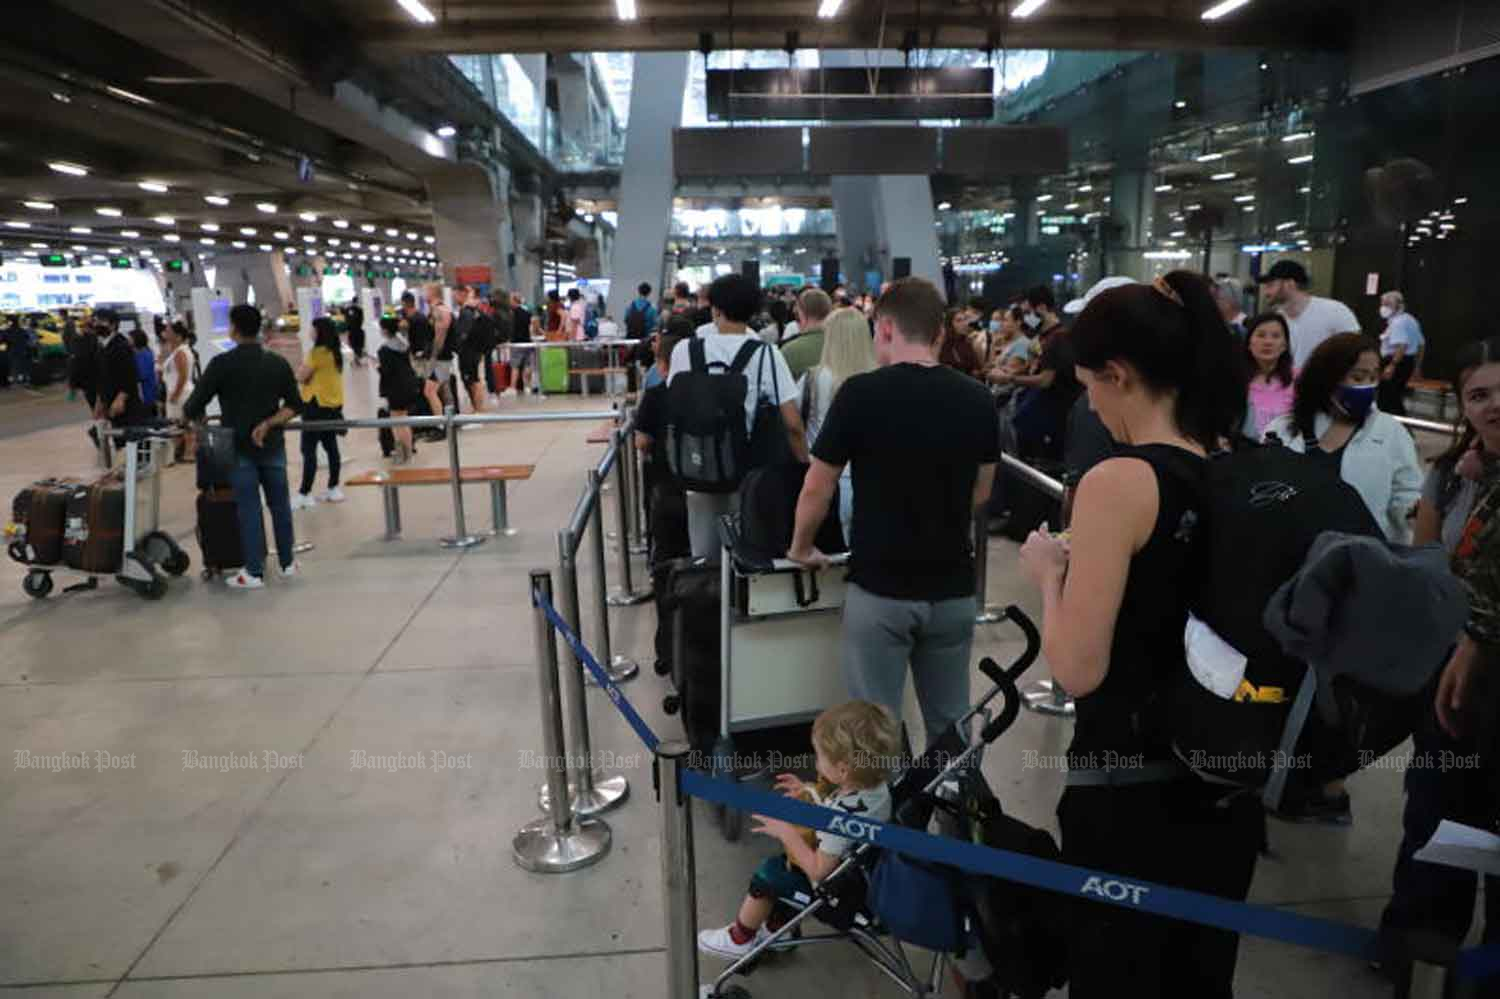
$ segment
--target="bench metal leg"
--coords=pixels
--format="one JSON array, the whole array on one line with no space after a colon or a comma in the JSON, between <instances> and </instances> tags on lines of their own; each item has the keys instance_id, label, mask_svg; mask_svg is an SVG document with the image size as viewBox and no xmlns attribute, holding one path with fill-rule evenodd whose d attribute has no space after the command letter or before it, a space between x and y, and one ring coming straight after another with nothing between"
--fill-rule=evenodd
<instances>
[{"instance_id":1,"label":"bench metal leg","mask_svg":"<svg viewBox=\"0 0 1500 999\"><path fill-rule=\"evenodd\" d=\"M399 499L399 491L396 487L388 485L382 488L383 504L386 528L385 541L391 541L399 539L401 535L401 523Z\"/></svg>"},{"instance_id":2,"label":"bench metal leg","mask_svg":"<svg viewBox=\"0 0 1500 999\"><path fill-rule=\"evenodd\" d=\"M491 535L511 537L519 534L518 530L509 526L508 521L508 509L506 481L500 480L490 482L492 509L492 526Z\"/></svg>"}]
</instances>

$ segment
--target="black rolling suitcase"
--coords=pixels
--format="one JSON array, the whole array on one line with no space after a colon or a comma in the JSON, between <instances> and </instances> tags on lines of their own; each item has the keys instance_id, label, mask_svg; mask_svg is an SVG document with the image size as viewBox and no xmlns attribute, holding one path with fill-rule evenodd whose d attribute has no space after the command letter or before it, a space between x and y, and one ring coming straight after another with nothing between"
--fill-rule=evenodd
<instances>
[{"instance_id":1,"label":"black rolling suitcase","mask_svg":"<svg viewBox=\"0 0 1500 999\"><path fill-rule=\"evenodd\" d=\"M694 748L704 752L710 751L718 734L720 699L720 564L706 560L680 559L667 568L667 613L671 622L672 648L670 679L674 692L665 706L680 713L687 738Z\"/></svg>"},{"instance_id":2,"label":"black rolling suitcase","mask_svg":"<svg viewBox=\"0 0 1500 999\"><path fill-rule=\"evenodd\" d=\"M685 496L682 490L668 485L658 484L651 489L650 513L651 543L651 571L657 618L655 637L656 673L666 675L671 669L673 644L670 581L674 563L691 555L691 547L687 524Z\"/></svg>"},{"instance_id":3,"label":"black rolling suitcase","mask_svg":"<svg viewBox=\"0 0 1500 999\"><path fill-rule=\"evenodd\" d=\"M210 487L199 492L197 499L197 537L201 552L204 576L208 577L244 567L245 560L240 534L236 500L232 489L225 487Z\"/></svg>"}]
</instances>

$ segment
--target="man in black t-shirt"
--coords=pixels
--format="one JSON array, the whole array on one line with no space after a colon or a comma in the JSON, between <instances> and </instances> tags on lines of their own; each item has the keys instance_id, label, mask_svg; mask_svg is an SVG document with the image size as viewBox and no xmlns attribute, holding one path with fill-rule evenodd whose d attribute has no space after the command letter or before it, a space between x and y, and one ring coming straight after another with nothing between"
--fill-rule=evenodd
<instances>
[{"instance_id":1,"label":"man in black t-shirt","mask_svg":"<svg viewBox=\"0 0 1500 999\"><path fill-rule=\"evenodd\" d=\"M1075 373L1075 357L1068 335L1057 314L1055 299L1049 286L1038 286L1027 293L1025 323L1036 332L1042 352L1031 373L996 376L997 384L1014 384L1029 390L1019 404L1013 423L1022 457L1059 460L1063 457L1068 414L1083 389Z\"/></svg>"},{"instance_id":2,"label":"man in black t-shirt","mask_svg":"<svg viewBox=\"0 0 1500 999\"><path fill-rule=\"evenodd\" d=\"M528 344L532 343L532 313L524 307L522 297L518 292L510 295L512 315L509 342ZM533 366L535 350L528 348L509 351L513 374L513 382L518 396L524 394L526 387L525 372Z\"/></svg>"},{"instance_id":3,"label":"man in black t-shirt","mask_svg":"<svg viewBox=\"0 0 1500 999\"><path fill-rule=\"evenodd\" d=\"M882 368L848 378L838 391L820 431L797 508L795 534L788 558L809 566L827 561L812 545L845 465L852 462L853 506L850 571L843 616L843 666L851 697L884 705L899 717L909 663L929 741L965 712L968 706L970 653L976 614L972 518L988 499L1001 449L991 396L981 384L936 362L945 305L935 286L917 277L897 280L881 296L875 311L875 351Z\"/></svg>"}]
</instances>

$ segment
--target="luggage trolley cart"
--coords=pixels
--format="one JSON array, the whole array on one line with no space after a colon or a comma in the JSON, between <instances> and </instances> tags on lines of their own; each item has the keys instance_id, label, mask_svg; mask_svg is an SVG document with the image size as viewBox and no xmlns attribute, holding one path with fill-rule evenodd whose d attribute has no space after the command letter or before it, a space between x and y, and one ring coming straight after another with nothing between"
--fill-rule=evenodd
<instances>
[{"instance_id":1,"label":"luggage trolley cart","mask_svg":"<svg viewBox=\"0 0 1500 999\"><path fill-rule=\"evenodd\" d=\"M166 593L168 575L180 576L190 567L190 556L159 525L162 472L166 450L182 431L167 427L136 427L114 430L100 426L101 440L106 433L121 443L125 451L123 480L124 510L122 542L125 546L115 580L147 599L158 599ZM83 581L64 588L64 592L97 589L99 575L56 564L40 565L31 561L24 542L11 542L8 551L15 560L30 567L23 581L23 592L36 599L46 598L54 588L53 572L65 572L85 575Z\"/></svg>"},{"instance_id":2,"label":"luggage trolley cart","mask_svg":"<svg viewBox=\"0 0 1500 999\"><path fill-rule=\"evenodd\" d=\"M719 731L711 756L712 774L733 778L734 734L811 721L826 708L850 699L840 664L840 637L847 554L835 555L828 571L811 570L783 558L766 565L750 565L735 557L736 523L731 516L721 521L720 602L720 684ZM743 829L744 813L719 804L714 808L726 840L737 841Z\"/></svg>"}]
</instances>

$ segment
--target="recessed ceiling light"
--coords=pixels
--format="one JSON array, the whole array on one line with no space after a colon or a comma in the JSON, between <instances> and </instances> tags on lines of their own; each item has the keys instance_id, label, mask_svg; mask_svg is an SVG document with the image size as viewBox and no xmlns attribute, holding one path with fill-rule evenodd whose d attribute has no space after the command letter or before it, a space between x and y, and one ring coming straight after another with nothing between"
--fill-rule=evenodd
<instances>
[{"instance_id":1,"label":"recessed ceiling light","mask_svg":"<svg viewBox=\"0 0 1500 999\"><path fill-rule=\"evenodd\" d=\"M143 96L124 89L113 86L106 85L104 89L109 93L117 97L136 103L144 105L150 105L156 103L150 99Z\"/></svg>"},{"instance_id":2,"label":"recessed ceiling light","mask_svg":"<svg viewBox=\"0 0 1500 999\"><path fill-rule=\"evenodd\" d=\"M175 233L168 233L163 236L164 241L171 243L176 243L180 241L180 236Z\"/></svg>"},{"instance_id":3,"label":"recessed ceiling light","mask_svg":"<svg viewBox=\"0 0 1500 999\"><path fill-rule=\"evenodd\" d=\"M428 8L419 0L397 0L399 6L418 22L422 24L435 24L436 18Z\"/></svg>"},{"instance_id":4,"label":"recessed ceiling light","mask_svg":"<svg viewBox=\"0 0 1500 999\"><path fill-rule=\"evenodd\" d=\"M1221 0L1223 1L1203 11L1202 20L1216 20L1248 4L1251 0Z\"/></svg>"},{"instance_id":5,"label":"recessed ceiling light","mask_svg":"<svg viewBox=\"0 0 1500 999\"><path fill-rule=\"evenodd\" d=\"M1253 202L1255 199L1255 195L1251 194L1247 194L1234 197L1234 201L1240 203Z\"/></svg>"},{"instance_id":6,"label":"recessed ceiling light","mask_svg":"<svg viewBox=\"0 0 1500 999\"><path fill-rule=\"evenodd\" d=\"M414 232L406 232L405 235L408 241L414 241L418 238L418 234ZM585 215L586 220L591 221L591 216Z\"/></svg>"},{"instance_id":7,"label":"recessed ceiling light","mask_svg":"<svg viewBox=\"0 0 1500 999\"><path fill-rule=\"evenodd\" d=\"M71 103L72 99L71 96L63 92L55 91L51 93L52 98L57 101L63 103Z\"/></svg>"},{"instance_id":8,"label":"recessed ceiling light","mask_svg":"<svg viewBox=\"0 0 1500 999\"><path fill-rule=\"evenodd\" d=\"M450 124L445 124L435 129L435 134L442 138L450 138L456 135L456 128Z\"/></svg>"},{"instance_id":9,"label":"recessed ceiling light","mask_svg":"<svg viewBox=\"0 0 1500 999\"><path fill-rule=\"evenodd\" d=\"M169 187L164 182L149 180L142 180L136 185L141 189L153 193L163 194L169 192Z\"/></svg>"},{"instance_id":10,"label":"recessed ceiling light","mask_svg":"<svg viewBox=\"0 0 1500 999\"><path fill-rule=\"evenodd\" d=\"M29 243L30 248L44 250L49 249L49 244L38 242Z\"/></svg>"},{"instance_id":11,"label":"recessed ceiling light","mask_svg":"<svg viewBox=\"0 0 1500 999\"><path fill-rule=\"evenodd\" d=\"M399 231L394 228L386 228L384 231L386 236L390 237L394 237L398 235Z\"/></svg>"},{"instance_id":12,"label":"recessed ceiling light","mask_svg":"<svg viewBox=\"0 0 1500 999\"><path fill-rule=\"evenodd\" d=\"M277 230L272 233L273 237L279 240L285 240L289 239L289 232Z\"/></svg>"},{"instance_id":13,"label":"recessed ceiling light","mask_svg":"<svg viewBox=\"0 0 1500 999\"><path fill-rule=\"evenodd\" d=\"M70 248L75 251L87 251L87 246L80 244L73 244Z\"/></svg>"},{"instance_id":14,"label":"recessed ceiling light","mask_svg":"<svg viewBox=\"0 0 1500 999\"><path fill-rule=\"evenodd\" d=\"M1163 193L1172 191L1175 188L1170 184L1162 184L1157 186L1153 189L1158 193Z\"/></svg>"},{"instance_id":15,"label":"recessed ceiling light","mask_svg":"<svg viewBox=\"0 0 1500 999\"><path fill-rule=\"evenodd\" d=\"M241 249L245 249L247 244L243 241L235 240L231 244L234 248Z\"/></svg>"},{"instance_id":16,"label":"recessed ceiling light","mask_svg":"<svg viewBox=\"0 0 1500 999\"><path fill-rule=\"evenodd\" d=\"M1282 137L1281 142L1288 143L1313 137L1312 132L1294 132Z\"/></svg>"},{"instance_id":17,"label":"recessed ceiling light","mask_svg":"<svg viewBox=\"0 0 1500 999\"><path fill-rule=\"evenodd\" d=\"M262 251L269 252L273 250L272 244L263 243L258 245L258 248Z\"/></svg>"},{"instance_id":18,"label":"recessed ceiling light","mask_svg":"<svg viewBox=\"0 0 1500 999\"><path fill-rule=\"evenodd\" d=\"M201 230L208 232L217 232L220 230L220 226L216 223L212 222L205 222L201 224Z\"/></svg>"},{"instance_id":19,"label":"recessed ceiling light","mask_svg":"<svg viewBox=\"0 0 1500 999\"><path fill-rule=\"evenodd\" d=\"M215 195L205 195L203 199L206 203L217 206L226 206L230 204L230 199L226 197Z\"/></svg>"},{"instance_id":20,"label":"recessed ceiling light","mask_svg":"<svg viewBox=\"0 0 1500 999\"><path fill-rule=\"evenodd\" d=\"M298 218L305 222L312 223L317 222L317 215L311 212L300 212Z\"/></svg>"},{"instance_id":21,"label":"recessed ceiling light","mask_svg":"<svg viewBox=\"0 0 1500 999\"><path fill-rule=\"evenodd\" d=\"M1214 181L1225 181L1233 179L1238 175L1234 172L1225 172L1221 173L1215 174L1210 178Z\"/></svg>"},{"instance_id":22,"label":"recessed ceiling light","mask_svg":"<svg viewBox=\"0 0 1500 999\"><path fill-rule=\"evenodd\" d=\"M48 163L48 167L55 172L78 177L86 176L89 173L86 167L74 163L63 161L53 161Z\"/></svg>"},{"instance_id":23,"label":"recessed ceiling light","mask_svg":"<svg viewBox=\"0 0 1500 999\"><path fill-rule=\"evenodd\" d=\"M423 237L423 242L430 245L435 243L435 237L432 235L427 235Z\"/></svg>"},{"instance_id":24,"label":"recessed ceiling light","mask_svg":"<svg viewBox=\"0 0 1500 999\"><path fill-rule=\"evenodd\" d=\"M289 247L284 249L284 253L289 256L293 256L297 254L297 249L293 247Z\"/></svg>"},{"instance_id":25,"label":"recessed ceiling light","mask_svg":"<svg viewBox=\"0 0 1500 999\"><path fill-rule=\"evenodd\" d=\"M70 226L70 232L76 234L90 234L93 230L89 227L81 226Z\"/></svg>"},{"instance_id":26,"label":"recessed ceiling light","mask_svg":"<svg viewBox=\"0 0 1500 999\"><path fill-rule=\"evenodd\" d=\"M256 204L256 209L263 213L274 213L278 210L276 204L268 202L260 202Z\"/></svg>"},{"instance_id":27,"label":"recessed ceiling light","mask_svg":"<svg viewBox=\"0 0 1500 999\"><path fill-rule=\"evenodd\" d=\"M102 206L95 209L96 214L106 217L116 218L122 216L122 210L112 207Z\"/></svg>"},{"instance_id":28,"label":"recessed ceiling light","mask_svg":"<svg viewBox=\"0 0 1500 999\"><path fill-rule=\"evenodd\" d=\"M1247 204L1242 206L1242 211L1247 212L1251 212L1255 211L1255 206L1252 204Z\"/></svg>"},{"instance_id":29,"label":"recessed ceiling light","mask_svg":"<svg viewBox=\"0 0 1500 999\"><path fill-rule=\"evenodd\" d=\"M367 223L362 223L359 228L362 232L369 233L375 232L377 227L373 224Z\"/></svg>"},{"instance_id":30,"label":"recessed ceiling light","mask_svg":"<svg viewBox=\"0 0 1500 999\"><path fill-rule=\"evenodd\" d=\"M140 237L140 232L136 230L122 230L119 234L121 237L133 239Z\"/></svg>"},{"instance_id":31,"label":"recessed ceiling light","mask_svg":"<svg viewBox=\"0 0 1500 999\"><path fill-rule=\"evenodd\" d=\"M1185 109L1187 106L1187 101L1178 99L1174 103L1174 107L1177 109Z\"/></svg>"},{"instance_id":32,"label":"recessed ceiling light","mask_svg":"<svg viewBox=\"0 0 1500 999\"><path fill-rule=\"evenodd\" d=\"M200 243L203 245L215 245L215 241L213 238L205 237L200 239Z\"/></svg>"},{"instance_id":33,"label":"recessed ceiling light","mask_svg":"<svg viewBox=\"0 0 1500 999\"><path fill-rule=\"evenodd\" d=\"M346 220L342 219L336 219L331 222L335 228L342 229L347 229L350 223Z\"/></svg>"},{"instance_id":34,"label":"recessed ceiling light","mask_svg":"<svg viewBox=\"0 0 1500 999\"><path fill-rule=\"evenodd\" d=\"M149 257L154 257L155 255L154 251L149 248L143 248L140 252L142 256Z\"/></svg>"},{"instance_id":35,"label":"recessed ceiling light","mask_svg":"<svg viewBox=\"0 0 1500 999\"><path fill-rule=\"evenodd\" d=\"M304 242L311 244L317 243L317 237L313 235L309 234L302 237Z\"/></svg>"},{"instance_id":36,"label":"recessed ceiling light","mask_svg":"<svg viewBox=\"0 0 1500 999\"><path fill-rule=\"evenodd\" d=\"M1196 161L1202 163L1213 162L1224 158L1225 154L1221 152L1207 152L1197 156Z\"/></svg>"},{"instance_id":37,"label":"recessed ceiling light","mask_svg":"<svg viewBox=\"0 0 1500 999\"><path fill-rule=\"evenodd\" d=\"M35 210L46 211L50 211L55 209L55 204L46 201L28 200L23 202L24 206Z\"/></svg>"},{"instance_id":38,"label":"recessed ceiling light","mask_svg":"<svg viewBox=\"0 0 1500 999\"><path fill-rule=\"evenodd\" d=\"M1293 157L1287 159L1287 163L1293 165L1299 165L1314 161L1314 155L1309 154Z\"/></svg>"},{"instance_id":39,"label":"recessed ceiling light","mask_svg":"<svg viewBox=\"0 0 1500 999\"><path fill-rule=\"evenodd\" d=\"M1023 0L1012 13L1012 16L1018 18L1024 18L1029 16L1043 6L1046 0Z\"/></svg>"},{"instance_id":40,"label":"recessed ceiling light","mask_svg":"<svg viewBox=\"0 0 1500 999\"><path fill-rule=\"evenodd\" d=\"M342 241L339 238L335 237L328 238L328 243L333 246L340 246Z\"/></svg>"},{"instance_id":41,"label":"recessed ceiling light","mask_svg":"<svg viewBox=\"0 0 1500 999\"><path fill-rule=\"evenodd\" d=\"M175 217L164 215L160 215L153 217L152 221L164 226L170 226L175 225Z\"/></svg>"},{"instance_id":42,"label":"recessed ceiling light","mask_svg":"<svg viewBox=\"0 0 1500 999\"><path fill-rule=\"evenodd\" d=\"M1043 203L1053 200L1053 194L1044 194L1036 197L1036 201L1039 203Z\"/></svg>"}]
</instances>

